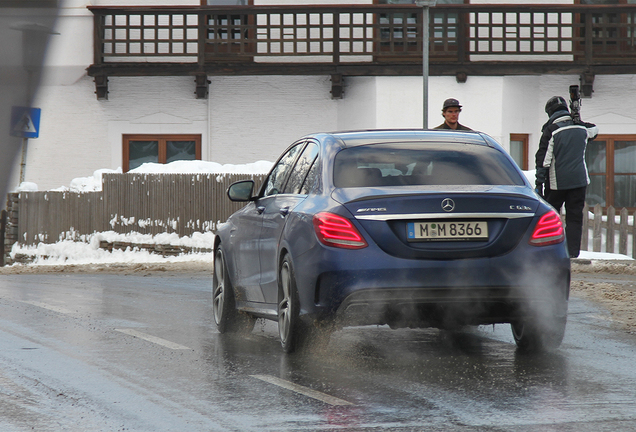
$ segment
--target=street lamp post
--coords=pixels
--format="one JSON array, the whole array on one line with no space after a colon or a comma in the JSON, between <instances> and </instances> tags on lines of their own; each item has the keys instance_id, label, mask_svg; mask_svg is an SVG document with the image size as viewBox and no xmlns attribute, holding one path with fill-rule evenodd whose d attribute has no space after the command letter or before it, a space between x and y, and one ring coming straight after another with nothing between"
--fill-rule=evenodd
<instances>
[{"instance_id":1,"label":"street lamp post","mask_svg":"<svg viewBox=\"0 0 636 432\"><path fill-rule=\"evenodd\" d=\"M423 78L423 129L428 129L428 88L429 66L429 8L435 6L437 0L415 0L415 4L423 8L422 19L422 44L423 66L423 70L422 74Z\"/></svg>"}]
</instances>

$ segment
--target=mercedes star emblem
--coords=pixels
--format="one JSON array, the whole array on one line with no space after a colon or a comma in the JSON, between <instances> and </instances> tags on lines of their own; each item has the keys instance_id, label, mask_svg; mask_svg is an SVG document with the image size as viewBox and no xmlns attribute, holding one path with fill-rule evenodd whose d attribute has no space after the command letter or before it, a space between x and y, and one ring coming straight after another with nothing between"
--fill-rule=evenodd
<instances>
[{"instance_id":1,"label":"mercedes star emblem","mask_svg":"<svg viewBox=\"0 0 636 432\"><path fill-rule=\"evenodd\" d=\"M452 199L448 198L447 198L443 200L441 204L443 210L447 212L449 212L453 211L455 207L455 203Z\"/></svg>"}]
</instances>

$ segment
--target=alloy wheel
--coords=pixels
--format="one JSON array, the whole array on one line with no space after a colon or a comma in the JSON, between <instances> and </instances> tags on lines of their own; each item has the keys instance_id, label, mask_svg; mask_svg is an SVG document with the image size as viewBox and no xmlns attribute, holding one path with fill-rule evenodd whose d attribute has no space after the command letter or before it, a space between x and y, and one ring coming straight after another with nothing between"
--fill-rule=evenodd
<instances>
[{"instance_id":1,"label":"alloy wheel","mask_svg":"<svg viewBox=\"0 0 636 432\"><path fill-rule=\"evenodd\" d=\"M225 266L223 254L221 250L218 250L214 261L214 277L215 283L213 289L213 311L215 322L218 326L220 324L223 318L223 314L225 299Z\"/></svg>"},{"instance_id":2,"label":"alloy wheel","mask_svg":"<svg viewBox=\"0 0 636 432\"><path fill-rule=\"evenodd\" d=\"M279 335L282 343L286 344L290 334L292 315L291 304L292 306L291 297L291 277L289 263L285 261L282 266L280 272L281 280L282 298L279 303L278 316Z\"/></svg>"}]
</instances>

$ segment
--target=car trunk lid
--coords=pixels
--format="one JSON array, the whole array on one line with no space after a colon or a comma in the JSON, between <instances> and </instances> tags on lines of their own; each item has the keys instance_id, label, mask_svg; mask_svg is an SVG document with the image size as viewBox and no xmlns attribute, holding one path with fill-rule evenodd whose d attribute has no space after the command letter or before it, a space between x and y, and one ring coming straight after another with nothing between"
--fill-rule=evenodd
<instances>
[{"instance_id":1,"label":"car trunk lid","mask_svg":"<svg viewBox=\"0 0 636 432\"><path fill-rule=\"evenodd\" d=\"M419 186L411 188L347 188L334 191L333 198L344 205L363 228L370 239L386 252L394 256L417 259L451 259L502 255L513 249L526 234L540 202L527 186L472 186L427 188Z\"/></svg>"}]
</instances>

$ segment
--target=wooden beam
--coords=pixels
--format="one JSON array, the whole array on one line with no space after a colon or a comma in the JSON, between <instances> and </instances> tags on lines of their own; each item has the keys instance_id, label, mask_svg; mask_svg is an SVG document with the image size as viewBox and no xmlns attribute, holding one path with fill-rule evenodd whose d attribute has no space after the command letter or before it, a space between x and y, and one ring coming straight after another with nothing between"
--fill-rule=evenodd
<instances>
[{"instance_id":1,"label":"wooden beam","mask_svg":"<svg viewBox=\"0 0 636 432\"><path fill-rule=\"evenodd\" d=\"M335 65L327 63L207 63L203 68L193 63L109 63L91 66L87 70L89 76L185 76L203 74L210 76L241 75L329 75L340 74L344 76L421 76L421 63L408 63L385 64L353 63ZM588 65L583 62L551 62L474 62L461 65L461 72L469 76L539 75L544 74L576 74L589 73L594 75L617 74L636 74L636 64L606 64ZM430 76L457 76L458 66L456 62L440 63L430 63Z\"/></svg>"},{"instance_id":2,"label":"wooden beam","mask_svg":"<svg viewBox=\"0 0 636 432\"><path fill-rule=\"evenodd\" d=\"M197 74L195 78L196 88L195 93L197 99L207 99L209 91L209 86L210 82L206 74Z\"/></svg>"},{"instance_id":3,"label":"wooden beam","mask_svg":"<svg viewBox=\"0 0 636 432\"><path fill-rule=\"evenodd\" d=\"M342 74L332 74L331 77L332 88L331 91L332 99L342 99L344 95L344 82Z\"/></svg>"},{"instance_id":4,"label":"wooden beam","mask_svg":"<svg viewBox=\"0 0 636 432\"><path fill-rule=\"evenodd\" d=\"M105 75L97 75L94 79L96 91L95 92L98 100L108 100L108 77Z\"/></svg>"}]
</instances>

